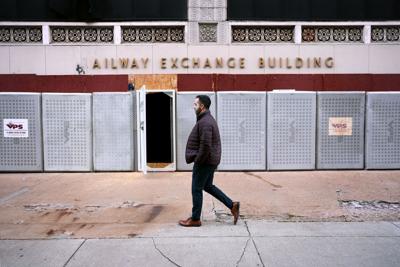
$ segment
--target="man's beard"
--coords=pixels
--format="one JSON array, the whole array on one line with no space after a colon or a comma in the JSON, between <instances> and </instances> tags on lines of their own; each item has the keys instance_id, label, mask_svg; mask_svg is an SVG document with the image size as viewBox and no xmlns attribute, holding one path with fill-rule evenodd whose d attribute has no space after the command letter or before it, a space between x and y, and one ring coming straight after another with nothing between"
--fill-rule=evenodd
<instances>
[{"instance_id":1,"label":"man's beard","mask_svg":"<svg viewBox=\"0 0 400 267\"><path fill-rule=\"evenodd\" d=\"M201 109L199 108L195 109L194 110L197 117L201 112Z\"/></svg>"}]
</instances>

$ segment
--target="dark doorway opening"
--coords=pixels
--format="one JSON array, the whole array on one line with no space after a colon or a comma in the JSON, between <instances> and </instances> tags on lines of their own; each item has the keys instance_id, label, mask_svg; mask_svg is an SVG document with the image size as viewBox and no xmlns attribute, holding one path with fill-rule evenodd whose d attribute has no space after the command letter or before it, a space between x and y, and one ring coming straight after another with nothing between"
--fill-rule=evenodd
<instances>
[{"instance_id":1,"label":"dark doorway opening","mask_svg":"<svg viewBox=\"0 0 400 267\"><path fill-rule=\"evenodd\" d=\"M173 122L172 118L173 114L173 98L162 92L148 92L146 95L146 119L147 135L146 133L147 141L147 163L173 163Z\"/></svg>"}]
</instances>

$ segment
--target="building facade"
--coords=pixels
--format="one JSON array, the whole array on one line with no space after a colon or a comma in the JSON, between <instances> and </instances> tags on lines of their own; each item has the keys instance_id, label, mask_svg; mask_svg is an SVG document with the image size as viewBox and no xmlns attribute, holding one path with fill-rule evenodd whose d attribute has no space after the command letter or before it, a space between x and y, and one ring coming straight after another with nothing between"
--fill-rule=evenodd
<instances>
[{"instance_id":1,"label":"building facade","mask_svg":"<svg viewBox=\"0 0 400 267\"><path fill-rule=\"evenodd\" d=\"M37 1L3 1L0 5L0 91L5 92L0 96L3 134L2 138L1 171L49 171L156 170L188 170L183 154L187 134L194 122L190 101L198 94L203 93L211 95L214 104L213 111L220 125L224 152L220 170L263 170L400 168L400 7L396 0L313 1L299 1L177 0L63 1L41 0ZM27 136L7 128L8 123L30 127ZM24 101L34 101L29 112L23 110ZM30 134L32 121L36 121L35 134ZM28 156L17 165L12 162ZM30 138L30 144L22 144ZM6 106L11 101L15 106Z\"/></svg>"}]
</instances>

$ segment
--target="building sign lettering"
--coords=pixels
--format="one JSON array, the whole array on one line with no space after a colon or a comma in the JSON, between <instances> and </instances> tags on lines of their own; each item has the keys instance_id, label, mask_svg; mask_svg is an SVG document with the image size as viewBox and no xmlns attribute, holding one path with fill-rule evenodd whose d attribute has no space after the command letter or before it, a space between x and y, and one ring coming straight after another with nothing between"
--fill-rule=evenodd
<instances>
[{"instance_id":1,"label":"building sign lettering","mask_svg":"<svg viewBox=\"0 0 400 267\"><path fill-rule=\"evenodd\" d=\"M243 57L231 57L227 58L221 57L210 58L190 57L173 57L169 58L165 57L161 57L156 63L158 62L160 69L232 69L245 69L248 65L247 59ZM257 68L264 69L306 69L334 68L334 57L308 57L304 58L298 57L293 58L285 57L259 57L257 61ZM123 57L119 58L114 58L94 59L91 69L147 69L150 60L148 57L144 58L136 58Z\"/></svg>"}]
</instances>

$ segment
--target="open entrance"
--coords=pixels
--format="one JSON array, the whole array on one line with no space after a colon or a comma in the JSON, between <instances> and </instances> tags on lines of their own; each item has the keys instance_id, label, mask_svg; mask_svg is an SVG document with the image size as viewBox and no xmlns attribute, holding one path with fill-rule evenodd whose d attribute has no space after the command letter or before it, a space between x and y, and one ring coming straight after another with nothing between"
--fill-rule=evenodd
<instances>
[{"instance_id":1,"label":"open entrance","mask_svg":"<svg viewBox=\"0 0 400 267\"><path fill-rule=\"evenodd\" d=\"M172 90L148 90L142 89L139 93L139 110L140 142L139 149L140 157L139 161L140 162L139 170L146 171L172 171L176 169L175 136L175 92ZM142 159L145 159L143 163Z\"/></svg>"},{"instance_id":2,"label":"open entrance","mask_svg":"<svg viewBox=\"0 0 400 267\"><path fill-rule=\"evenodd\" d=\"M147 131L146 135L147 141L147 166L155 168L163 168L173 163L173 117L173 99L168 95L162 92L148 92L146 96L146 115Z\"/></svg>"}]
</instances>

